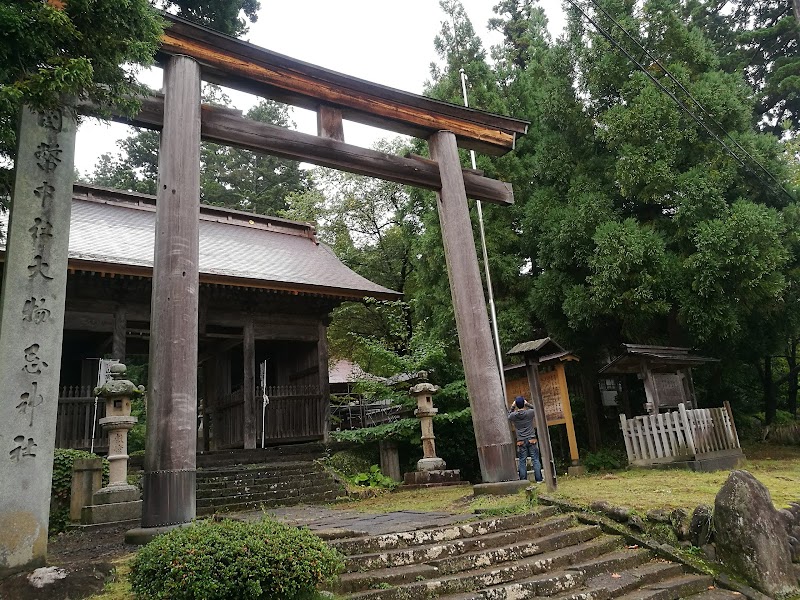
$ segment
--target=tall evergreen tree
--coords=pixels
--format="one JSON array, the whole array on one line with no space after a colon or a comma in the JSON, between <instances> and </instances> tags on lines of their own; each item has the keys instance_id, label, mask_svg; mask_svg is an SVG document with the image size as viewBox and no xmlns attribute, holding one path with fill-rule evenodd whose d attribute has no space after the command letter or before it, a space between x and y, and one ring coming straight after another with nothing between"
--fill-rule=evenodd
<instances>
[{"instance_id":1,"label":"tall evergreen tree","mask_svg":"<svg viewBox=\"0 0 800 600\"><path fill-rule=\"evenodd\" d=\"M206 203L263 214L276 215L287 208L286 198L291 194L309 191L311 184L309 176L295 161L203 141L201 148L201 199ZM116 155L104 154L89 179L96 184L115 188L154 194L157 186L159 134L153 131L140 130L117 143L121 149ZM288 106L269 100L263 100L246 113L247 118L284 127L293 127ZM205 86L204 102L229 107L230 99L216 86Z\"/></svg>"},{"instance_id":2,"label":"tall evergreen tree","mask_svg":"<svg viewBox=\"0 0 800 600\"><path fill-rule=\"evenodd\" d=\"M161 35L161 25L157 15L146 0L119 2L115 0L73 0L60 10L49 3L30 1L0 2L0 29L3 33L0 43L0 199L3 203L11 196L12 166L15 157L17 117L21 104L27 104L35 108L46 108L60 105L63 95L89 99L106 107L113 105L124 112L131 113L138 107L134 96L142 90L135 78L137 69L152 62Z\"/></svg>"},{"instance_id":3,"label":"tall evergreen tree","mask_svg":"<svg viewBox=\"0 0 800 600\"><path fill-rule=\"evenodd\" d=\"M259 0L157 0L159 5L168 10L175 9L178 16L234 37L245 35L249 30L247 22L253 23L257 21L260 4Z\"/></svg>"},{"instance_id":4,"label":"tall evergreen tree","mask_svg":"<svg viewBox=\"0 0 800 600\"><path fill-rule=\"evenodd\" d=\"M721 58L723 70L733 73L743 73L757 100L754 113L759 126L779 136L787 122L795 132L800 126L800 4L797 0L755 0L744 2L721 0L692 0L686 4L684 12L691 21L699 25L714 43Z\"/></svg>"}]
</instances>

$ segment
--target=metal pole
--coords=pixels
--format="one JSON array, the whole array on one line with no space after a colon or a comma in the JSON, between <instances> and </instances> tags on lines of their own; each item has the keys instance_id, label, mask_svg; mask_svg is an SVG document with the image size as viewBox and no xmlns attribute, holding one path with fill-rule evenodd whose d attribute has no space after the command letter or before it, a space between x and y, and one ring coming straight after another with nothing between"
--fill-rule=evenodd
<instances>
[{"instance_id":1,"label":"metal pole","mask_svg":"<svg viewBox=\"0 0 800 600\"><path fill-rule=\"evenodd\" d=\"M499 338L499 333L495 308L493 290L490 273L484 227L482 208L482 202L476 201L484 269L488 293L488 301L490 313L490 317L495 346L504 401L504 403L507 399L506 382L504 377L502 353ZM460 73L463 97L465 107L469 107L466 84L467 76L464 69L460 69ZM470 155L472 168L476 170L476 159L474 150L470 150Z\"/></svg>"}]
</instances>

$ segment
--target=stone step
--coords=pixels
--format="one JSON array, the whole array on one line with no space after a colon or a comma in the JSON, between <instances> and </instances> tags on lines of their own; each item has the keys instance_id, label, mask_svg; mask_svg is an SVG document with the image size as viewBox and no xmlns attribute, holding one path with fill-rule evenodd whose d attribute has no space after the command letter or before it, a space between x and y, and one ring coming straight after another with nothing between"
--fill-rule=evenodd
<instances>
[{"instance_id":1,"label":"stone step","mask_svg":"<svg viewBox=\"0 0 800 600\"><path fill-rule=\"evenodd\" d=\"M601 529L596 526L579 525L563 531L559 531L544 536L538 539L524 541L496 548L474 551L455 556L440 559L427 563L438 567L440 574L452 574L476 568L491 566L565 548L594 539L601 534Z\"/></svg>"},{"instance_id":2,"label":"stone step","mask_svg":"<svg viewBox=\"0 0 800 600\"><path fill-rule=\"evenodd\" d=\"M561 594L582 594L589 590L597 600L600 596L610 598L628 591L642 584L658 582L668 577L676 576L683 573L682 566L671 563L650 563L643 565L638 561L647 560L647 553L643 552L635 560L631 557L620 557L620 551L602 555L591 561L572 565L561 571L548 573L513 582L507 585L497 586L478 591L464 597L476 600L519 600L527 598L551 597ZM637 565L623 571L612 569L606 574L591 576L589 571L602 565L619 568L623 561ZM596 590L607 590L607 594ZM608 584L603 578L608 576ZM620 575L615 579L612 574Z\"/></svg>"},{"instance_id":3,"label":"stone step","mask_svg":"<svg viewBox=\"0 0 800 600\"><path fill-rule=\"evenodd\" d=\"M370 570L418 563L460 555L475 550L483 550L512 544L525 540L531 540L563 530L575 524L574 518L570 515L550 518L535 524L524 527L444 541L391 550L383 552L353 555L347 558L345 572L366 571ZM453 528L460 533L469 528L463 526Z\"/></svg>"},{"instance_id":4,"label":"stone step","mask_svg":"<svg viewBox=\"0 0 800 600\"><path fill-rule=\"evenodd\" d=\"M219 479L226 480L247 477L270 476L301 474L309 471L320 472L324 471L323 467L317 463L309 461L307 462L290 462L283 464L273 464L275 463L252 465L242 465L234 467L230 467L211 469L199 469L197 472L197 478L198 482L213 479Z\"/></svg>"},{"instance_id":5,"label":"stone step","mask_svg":"<svg viewBox=\"0 0 800 600\"><path fill-rule=\"evenodd\" d=\"M384 552L395 549L406 548L467 538L533 525L560 513L555 507L543 507L536 511L523 514L469 522L405 532L343 539L334 541L329 544L347 556Z\"/></svg>"},{"instance_id":6,"label":"stone step","mask_svg":"<svg viewBox=\"0 0 800 600\"><path fill-rule=\"evenodd\" d=\"M651 555L650 551L641 549L624 549L604 555L586 562L573 565L570 570L582 572L587 578L606 573L610 573L622 571L635 568L647 562L651 559Z\"/></svg>"},{"instance_id":7,"label":"stone step","mask_svg":"<svg viewBox=\"0 0 800 600\"><path fill-rule=\"evenodd\" d=\"M197 452L197 468L205 468L217 466L264 463L271 463L285 461L310 460L325 456L329 450L334 452L336 448L320 442L312 442L308 443L294 444L247 450L240 449L211 451L207 452Z\"/></svg>"},{"instance_id":8,"label":"stone step","mask_svg":"<svg viewBox=\"0 0 800 600\"><path fill-rule=\"evenodd\" d=\"M256 510L263 508L270 508L280 506L287 506L297 504L307 504L331 502L343 497L343 494L337 490L331 490L312 494L289 495L284 497L269 499L258 499L238 498L232 499L228 502L222 503L215 505L201 505L198 499L197 511L198 515L206 515L213 514L217 512L230 512Z\"/></svg>"},{"instance_id":9,"label":"stone step","mask_svg":"<svg viewBox=\"0 0 800 600\"><path fill-rule=\"evenodd\" d=\"M302 490L309 488L321 486L330 487L338 485L335 481L329 478L315 477L308 477L300 479L292 479L284 481L264 482L259 482L240 484L231 484L223 486L198 488L197 491L197 497L206 499L246 494L253 494L265 492L295 489Z\"/></svg>"},{"instance_id":10,"label":"stone step","mask_svg":"<svg viewBox=\"0 0 800 600\"><path fill-rule=\"evenodd\" d=\"M698 594L691 596L691 600L743 600L744 596L740 593L735 592L714 587Z\"/></svg>"},{"instance_id":11,"label":"stone step","mask_svg":"<svg viewBox=\"0 0 800 600\"><path fill-rule=\"evenodd\" d=\"M590 559L616 549L620 542L618 537L601 534L598 527L575 527L583 532L590 531L592 536L587 540L563 547L514 561L509 556L505 562L493 566L474 569L474 564L468 563L466 567L473 570L447 575L442 573L440 564L413 565L379 570L372 573L345 574L341 577L335 590L340 593L351 593L353 599L388 600L405 600L409 598L424 598L471 592L484 588L534 576L547 571ZM386 585L393 586L387 589L375 589ZM552 544L557 546L556 540L551 540ZM573 540L582 538L583 533Z\"/></svg>"},{"instance_id":12,"label":"stone step","mask_svg":"<svg viewBox=\"0 0 800 600\"><path fill-rule=\"evenodd\" d=\"M639 566L629 569L598 574L587 579L587 588L601 588L609 590L613 598L630 592L645 585L657 583L684 575L683 564L654 560Z\"/></svg>"},{"instance_id":13,"label":"stone step","mask_svg":"<svg viewBox=\"0 0 800 600\"><path fill-rule=\"evenodd\" d=\"M713 579L706 575L684 575L660 582L646 585L634 591L618 597L619 600L677 600L690 597L696 594L708 591L709 587L713 585Z\"/></svg>"},{"instance_id":14,"label":"stone step","mask_svg":"<svg viewBox=\"0 0 800 600\"><path fill-rule=\"evenodd\" d=\"M585 578L580 572L562 571L555 574L548 573L498 586L494 586L473 592L468 592L460 594L441 596L439 600L520 600L530 598L543 598L567 591L581 588L585 582Z\"/></svg>"},{"instance_id":15,"label":"stone step","mask_svg":"<svg viewBox=\"0 0 800 600\"><path fill-rule=\"evenodd\" d=\"M211 497L198 497L196 502L197 508L206 507L212 507L228 505L232 502L253 501L267 501L291 498L301 498L305 496L310 496L327 493L344 493L339 487L334 484L327 485L316 485L301 489L297 488L290 488L249 493L239 492L231 489L229 494L225 496Z\"/></svg>"},{"instance_id":16,"label":"stone step","mask_svg":"<svg viewBox=\"0 0 800 600\"><path fill-rule=\"evenodd\" d=\"M250 487L258 485L269 485L283 483L295 484L311 480L325 480L336 481L332 478L323 473L310 473L303 475L295 475L284 477L279 477L251 478L236 480L209 481L202 484L198 484L197 488L198 492L209 490L228 489L238 487Z\"/></svg>"}]
</instances>

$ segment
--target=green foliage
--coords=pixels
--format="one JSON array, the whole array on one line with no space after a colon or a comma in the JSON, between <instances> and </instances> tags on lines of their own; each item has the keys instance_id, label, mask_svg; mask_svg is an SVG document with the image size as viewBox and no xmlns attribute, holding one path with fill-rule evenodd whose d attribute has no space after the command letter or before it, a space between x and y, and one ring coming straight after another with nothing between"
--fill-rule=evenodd
<instances>
[{"instance_id":1,"label":"green foliage","mask_svg":"<svg viewBox=\"0 0 800 600\"><path fill-rule=\"evenodd\" d=\"M358 473L351 478L351 482L358 486L369 487L376 487L393 489L400 484L381 472L379 465L373 463L368 471Z\"/></svg>"},{"instance_id":2,"label":"green foliage","mask_svg":"<svg viewBox=\"0 0 800 600\"><path fill-rule=\"evenodd\" d=\"M131 115L139 105L132 97L143 89L134 76L139 68L152 62L162 31L162 22L147 0L70 0L62 11L47 3L28 1L0 3L0 30L4 31L0 45L0 159L11 162L14 158L16 143L16 117L21 104L27 104L35 108L50 108L60 105L66 96L93 100L107 109L112 106ZM10 195L11 172L6 169L0 181L0 198Z\"/></svg>"},{"instance_id":3,"label":"green foliage","mask_svg":"<svg viewBox=\"0 0 800 600\"><path fill-rule=\"evenodd\" d=\"M369 471L370 467L377 458L378 454L371 445L361 445L351 449L336 452L326 459L325 464L350 479L359 473Z\"/></svg>"},{"instance_id":4,"label":"green foliage","mask_svg":"<svg viewBox=\"0 0 800 600\"><path fill-rule=\"evenodd\" d=\"M777 410L774 418L771 424L778 426L793 425L797 422L793 414L782 410ZM766 422L765 412L761 412L754 415L762 424Z\"/></svg>"},{"instance_id":5,"label":"green foliage","mask_svg":"<svg viewBox=\"0 0 800 600\"><path fill-rule=\"evenodd\" d=\"M678 546L678 539L674 529L669 523L658 523L648 527L647 533L650 538L662 544L668 544L672 546Z\"/></svg>"},{"instance_id":6,"label":"green foliage","mask_svg":"<svg viewBox=\"0 0 800 600\"><path fill-rule=\"evenodd\" d=\"M288 526L269 519L255 523L246 523L232 520L196 522L189 526L173 530L155 539L137 553L131 567L130 580L135 597L140 599L207 600L236 598L243 600L301 600L315 597L316 585L331 580L343 567L342 556L308 531Z\"/></svg>"},{"instance_id":7,"label":"green foliage","mask_svg":"<svg viewBox=\"0 0 800 600\"><path fill-rule=\"evenodd\" d=\"M161 0L161 4L166 8L177 8L177 15L186 19L234 37L245 35L248 31L247 21L253 23L257 21L257 14L261 7L259 0Z\"/></svg>"},{"instance_id":8,"label":"green foliage","mask_svg":"<svg viewBox=\"0 0 800 600\"><path fill-rule=\"evenodd\" d=\"M99 459L100 457L87 451L56 448L54 454L49 525L49 534L53 535L64 531L69 523L69 516L73 465L76 459ZM103 465L103 472L102 481L103 485L108 484L109 464L106 459L102 459Z\"/></svg>"},{"instance_id":9,"label":"green foliage","mask_svg":"<svg viewBox=\"0 0 800 600\"><path fill-rule=\"evenodd\" d=\"M480 470L474 433L471 409L467 407L460 410L437 414L433 419L438 456L446 461L448 468L460 469L463 479L475 482L480 482ZM399 441L401 458L405 455L410 462L414 462L421 457L421 433L419 420L415 418L408 418L368 428L332 432L331 436L337 441L350 442L365 445L374 444L382 440ZM463 381L453 386L457 388L464 386Z\"/></svg>"},{"instance_id":10,"label":"green foliage","mask_svg":"<svg viewBox=\"0 0 800 600\"><path fill-rule=\"evenodd\" d=\"M622 450L610 448L602 448L595 452L586 452L582 454L581 462L586 468L590 472L619 470L626 467L628 463L626 454Z\"/></svg>"},{"instance_id":11,"label":"green foliage","mask_svg":"<svg viewBox=\"0 0 800 600\"><path fill-rule=\"evenodd\" d=\"M377 442L382 440L401 441L409 441L415 436L419 437L419 419L406 418L376 426L359 429L337 431L331 432L332 438L337 441L356 443L360 444ZM435 423L435 419L441 415L438 415L433 418Z\"/></svg>"},{"instance_id":12,"label":"green foliage","mask_svg":"<svg viewBox=\"0 0 800 600\"><path fill-rule=\"evenodd\" d=\"M312 183L306 171L299 168L299 162L207 142L201 144L201 196L203 203L274 216L288 209L287 197L312 193ZM104 154L89 179L92 183L113 188L155 194L158 174L159 132L139 130L132 135L118 142L119 150L116 154ZM284 127L291 127L290 107L270 100L262 100L246 113L246 117L256 121ZM217 86L205 85L202 100L207 103L230 107L230 98Z\"/></svg>"}]
</instances>

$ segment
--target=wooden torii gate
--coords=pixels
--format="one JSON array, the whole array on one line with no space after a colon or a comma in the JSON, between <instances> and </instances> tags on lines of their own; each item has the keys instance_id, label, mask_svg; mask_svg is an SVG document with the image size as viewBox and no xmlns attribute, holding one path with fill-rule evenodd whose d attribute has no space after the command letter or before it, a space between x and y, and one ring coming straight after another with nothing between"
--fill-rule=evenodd
<instances>
[{"instance_id":1,"label":"wooden torii gate","mask_svg":"<svg viewBox=\"0 0 800 600\"><path fill-rule=\"evenodd\" d=\"M165 14L168 24L157 60L165 67L163 94L146 98L138 116L121 121L161 131L153 283L147 432L142 528L150 533L191 521L195 516L196 430L198 322L198 249L201 139L437 191L443 241L483 480L489 483L514 480L517 476L514 446L507 423L498 366L495 357L466 197L507 206L514 202L511 186L460 166L458 145L498 156L514 148L516 137L527 132L527 122L445 103L353 78L281 55ZM201 104L200 91L202 79L318 112L318 136L309 135L246 119L238 111ZM431 158L394 156L344 143L343 118L428 140ZM16 452L14 469L35 456L27 439ZM63 297L50 301L53 325L62 327ZM60 337L48 356L52 367L60 364ZM19 278L31 271L30 258L19 258ZM37 410L47 412L58 399L46 397ZM66 247L63 243L63 260L50 259L50 269L66 263ZM61 199L68 204L69 192L54 184ZM60 149L74 150L74 142L64 138ZM47 374L57 390L58 368ZM30 134L21 131L20 144L30 135L44 135L32 129ZM37 447L40 455L48 453L44 442ZM15 258L9 251L6 272ZM16 188L11 220L18 203ZM45 485L45 478L37 477L37 485ZM25 347L25 360L34 355Z\"/></svg>"}]
</instances>

